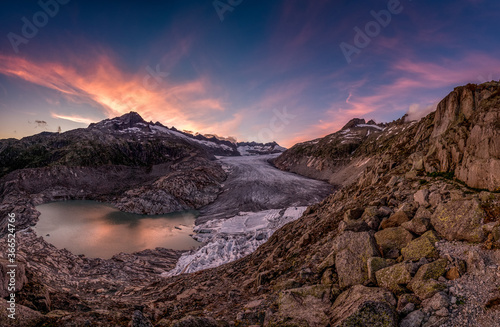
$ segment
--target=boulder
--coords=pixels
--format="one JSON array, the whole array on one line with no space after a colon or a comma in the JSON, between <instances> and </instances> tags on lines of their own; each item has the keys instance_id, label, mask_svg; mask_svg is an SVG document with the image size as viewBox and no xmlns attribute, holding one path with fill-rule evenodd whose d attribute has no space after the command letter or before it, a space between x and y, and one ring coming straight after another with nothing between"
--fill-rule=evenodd
<instances>
[{"instance_id":1,"label":"boulder","mask_svg":"<svg viewBox=\"0 0 500 327\"><path fill-rule=\"evenodd\" d=\"M381 288L370 288L360 285L355 285L338 296L331 308L330 319L330 325L333 326L392 326L396 327L398 320L395 310L396 300L390 292Z\"/></svg>"},{"instance_id":2,"label":"boulder","mask_svg":"<svg viewBox=\"0 0 500 327\"><path fill-rule=\"evenodd\" d=\"M427 258L432 259L438 257L438 252L434 244L439 240L433 231L428 231L418 238L413 240L405 247L401 251L402 254L405 260L417 261L423 258Z\"/></svg>"},{"instance_id":3,"label":"boulder","mask_svg":"<svg viewBox=\"0 0 500 327\"><path fill-rule=\"evenodd\" d=\"M339 284L342 289L357 284L364 284L369 282L369 279L367 267L367 260L372 257L379 256L379 254L373 235L369 232L362 232L358 233L354 232L346 232L334 238L332 249L336 253L335 260L335 265L339 280Z\"/></svg>"},{"instance_id":4,"label":"boulder","mask_svg":"<svg viewBox=\"0 0 500 327\"><path fill-rule=\"evenodd\" d=\"M421 310L417 310L410 313L401 321L400 326L401 327L420 327L425 317L425 315Z\"/></svg>"},{"instance_id":5,"label":"boulder","mask_svg":"<svg viewBox=\"0 0 500 327\"><path fill-rule=\"evenodd\" d=\"M331 304L330 300L332 295L330 286L322 285L312 285L280 292L277 302L278 311L273 314L270 318L266 318L271 325L279 325L285 322L299 326L323 326L328 324L329 319L325 313L329 308ZM338 296L341 292L335 287L336 292L333 296Z\"/></svg>"},{"instance_id":6,"label":"boulder","mask_svg":"<svg viewBox=\"0 0 500 327\"><path fill-rule=\"evenodd\" d=\"M367 264L369 278L371 282L375 284L377 283L376 276L376 272L381 269L389 266L394 264L395 262L394 260L382 258L380 257L372 257L368 259Z\"/></svg>"},{"instance_id":7,"label":"boulder","mask_svg":"<svg viewBox=\"0 0 500 327\"><path fill-rule=\"evenodd\" d=\"M410 221L403 223L401 226L407 230L415 234L421 235L431 228L430 219L421 217L415 217Z\"/></svg>"},{"instance_id":8,"label":"boulder","mask_svg":"<svg viewBox=\"0 0 500 327\"><path fill-rule=\"evenodd\" d=\"M396 294L399 294L405 291L404 285L408 284L412 278L410 272L411 268L409 264L405 263L400 263L395 265L394 265L381 269L376 272L376 279L379 286L389 290Z\"/></svg>"},{"instance_id":9,"label":"boulder","mask_svg":"<svg viewBox=\"0 0 500 327\"><path fill-rule=\"evenodd\" d=\"M380 225L380 229L384 229L394 227L398 227L404 223L409 221L409 217L407 215L404 211L398 211L392 215L386 220L382 221Z\"/></svg>"},{"instance_id":10,"label":"boulder","mask_svg":"<svg viewBox=\"0 0 500 327\"><path fill-rule=\"evenodd\" d=\"M369 227L374 230L378 230L380 223L381 220L379 211L376 206L366 207L361 219L366 222Z\"/></svg>"},{"instance_id":11,"label":"boulder","mask_svg":"<svg viewBox=\"0 0 500 327\"><path fill-rule=\"evenodd\" d=\"M447 264L447 260L443 259L439 259L431 263L424 265L420 267L416 274L408 285L408 288L411 290L422 300L426 299L431 297L438 292L444 290L447 286L435 280L445 273Z\"/></svg>"},{"instance_id":12,"label":"boulder","mask_svg":"<svg viewBox=\"0 0 500 327\"><path fill-rule=\"evenodd\" d=\"M382 230L375 233L375 238L378 246L384 257L394 259L400 256L400 250L406 246L413 240L413 236L407 230L402 227L395 227Z\"/></svg>"},{"instance_id":13,"label":"boulder","mask_svg":"<svg viewBox=\"0 0 500 327\"><path fill-rule=\"evenodd\" d=\"M416 295L407 293L403 294L398 298L397 311L399 313L407 314L414 309L416 306L420 305L421 302ZM411 310L406 309L410 307L410 308L414 308Z\"/></svg>"},{"instance_id":14,"label":"boulder","mask_svg":"<svg viewBox=\"0 0 500 327\"><path fill-rule=\"evenodd\" d=\"M429 205L428 199L429 195L429 190L427 189L421 189L415 193L413 197L415 202L419 203L419 205L426 207Z\"/></svg>"},{"instance_id":15,"label":"boulder","mask_svg":"<svg viewBox=\"0 0 500 327\"><path fill-rule=\"evenodd\" d=\"M443 308L448 308L450 304L450 299L448 295L446 293L442 292L438 292L430 298L422 302L422 306L424 310L428 310L437 311L442 309Z\"/></svg>"},{"instance_id":16,"label":"boulder","mask_svg":"<svg viewBox=\"0 0 500 327\"><path fill-rule=\"evenodd\" d=\"M364 209L360 208L356 208L354 209L348 209L344 214L344 219L345 221L350 220L358 220L363 215L364 211Z\"/></svg>"},{"instance_id":17,"label":"boulder","mask_svg":"<svg viewBox=\"0 0 500 327\"><path fill-rule=\"evenodd\" d=\"M458 201L452 201L438 205L434 213L431 218L431 223L437 232L449 241L457 240L461 241L478 242L482 242L485 237L482 226L485 218L485 213L477 200L473 199L472 200Z\"/></svg>"},{"instance_id":18,"label":"boulder","mask_svg":"<svg viewBox=\"0 0 500 327\"><path fill-rule=\"evenodd\" d=\"M342 233L346 231L352 231L357 232L368 231L371 229L365 221L361 220L344 220L339 223L339 225L338 229L339 233Z\"/></svg>"}]
</instances>

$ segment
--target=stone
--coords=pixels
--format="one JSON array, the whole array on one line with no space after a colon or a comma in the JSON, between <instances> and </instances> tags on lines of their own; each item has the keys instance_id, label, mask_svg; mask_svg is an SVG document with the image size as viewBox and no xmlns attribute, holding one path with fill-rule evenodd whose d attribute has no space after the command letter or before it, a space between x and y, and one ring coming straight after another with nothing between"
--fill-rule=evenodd
<instances>
[{"instance_id":1,"label":"stone","mask_svg":"<svg viewBox=\"0 0 500 327\"><path fill-rule=\"evenodd\" d=\"M372 206L374 207L366 207L361 219L366 222L369 227L374 230L378 230L381 221L380 214L377 208L377 207Z\"/></svg>"},{"instance_id":2,"label":"stone","mask_svg":"<svg viewBox=\"0 0 500 327\"><path fill-rule=\"evenodd\" d=\"M426 207L430 204L428 202L429 190L427 189L422 189L418 191L413 195L414 201L418 203L422 206Z\"/></svg>"},{"instance_id":3,"label":"stone","mask_svg":"<svg viewBox=\"0 0 500 327\"><path fill-rule=\"evenodd\" d=\"M421 301L414 294L404 293L398 298L397 311L398 313L402 313L404 311L408 304L413 304L415 308L416 306L420 305ZM406 315L409 312L405 312Z\"/></svg>"},{"instance_id":4,"label":"stone","mask_svg":"<svg viewBox=\"0 0 500 327\"><path fill-rule=\"evenodd\" d=\"M398 211L396 212L402 211L406 214L409 219L413 218L417 210L420 206L417 202L413 201L408 201L401 204L396 211Z\"/></svg>"},{"instance_id":5,"label":"stone","mask_svg":"<svg viewBox=\"0 0 500 327\"><path fill-rule=\"evenodd\" d=\"M381 326L397 327L398 319L394 308L396 304L396 300L390 292L381 288L371 288L360 285L356 285L345 291L337 297L331 308L330 315L330 326Z\"/></svg>"},{"instance_id":6,"label":"stone","mask_svg":"<svg viewBox=\"0 0 500 327\"><path fill-rule=\"evenodd\" d=\"M333 276L335 276L334 272L332 268L328 268L323 272L321 280L321 284L330 285L331 285L339 281Z\"/></svg>"},{"instance_id":7,"label":"stone","mask_svg":"<svg viewBox=\"0 0 500 327\"><path fill-rule=\"evenodd\" d=\"M410 313L401 321L400 326L401 327L420 327L425 317L425 315L421 310L417 310Z\"/></svg>"},{"instance_id":8,"label":"stone","mask_svg":"<svg viewBox=\"0 0 500 327\"><path fill-rule=\"evenodd\" d=\"M413 219L418 218L425 218L430 220L431 216L432 216L431 212L427 209L421 206L417 209L417 210L415 214Z\"/></svg>"},{"instance_id":9,"label":"stone","mask_svg":"<svg viewBox=\"0 0 500 327\"><path fill-rule=\"evenodd\" d=\"M345 249L337 253L335 261L336 261L336 268L339 280L339 287L344 288L354 285L367 283L369 280L367 268L366 263L363 259L358 257L354 252L349 249Z\"/></svg>"},{"instance_id":10,"label":"stone","mask_svg":"<svg viewBox=\"0 0 500 327\"><path fill-rule=\"evenodd\" d=\"M441 202L442 204L443 198L439 191L435 191L431 193L430 192L428 199L428 201L432 207L437 207Z\"/></svg>"},{"instance_id":11,"label":"stone","mask_svg":"<svg viewBox=\"0 0 500 327\"><path fill-rule=\"evenodd\" d=\"M449 280L453 280L457 279L461 277L458 271L458 268L456 267L451 267L446 273L445 277Z\"/></svg>"},{"instance_id":12,"label":"stone","mask_svg":"<svg viewBox=\"0 0 500 327\"><path fill-rule=\"evenodd\" d=\"M404 211L398 211L391 216L386 220L382 221L381 226L380 224L380 229L384 229L392 227L398 227L402 224L409 221L409 219L407 215Z\"/></svg>"},{"instance_id":13,"label":"stone","mask_svg":"<svg viewBox=\"0 0 500 327\"><path fill-rule=\"evenodd\" d=\"M435 311L439 310L442 308L448 308L450 304L450 299L446 293L442 292L438 292L433 296L429 299L426 300L422 302L422 306L425 308L429 308Z\"/></svg>"},{"instance_id":14,"label":"stone","mask_svg":"<svg viewBox=\"0 0 500 327\"><path fill-rule=\"evenodd\" d=\"M278 310L271 317L269 323L271 325L279 325L285 322L291 324L295 323L299 326L305 325L310 326L320 326L327 325L329 320L325 313L329 309L330 305L331 294L330 286L324 285L312 285L280 292L276 302ZM334 294L337 296L341 293L338 289L338 294Z\"/></svg>"},{"instance_id":15,"label":"stone","mask_svg":"<svg viewBox=\"0 0 500 327\"><path fill-rule=\"evenodd\" d=\"M264 311L254 310L247 310L243 312L239 312L236 317L236 321L241 324L247 326L260 326L263 324L265 317L265 313Z\"/></svg>"},{"instance_id":16,"label":"stone","mask_svg":"<svg viewBox=\"0 0 500 327\"><path fill-rule=\"evenodd\" d=\"M368 232L346 232L334 238L332 249L336 253L335 260L335 265L339 280L339 287L344 288L358 284L364 284L369 282L367 263L368 259L375 256L379 256L379 252L376 245L375 240L372 234Z\"/></svg>"},{"instance_id":17,"label":"stone","mask_svg":"<svg viewBox=\"0 0 500 327\"><path fill-rule=\"evenodd\" d=\"M332 251L318 266L317 270L320 272L322 272L328 268L336 266L335 265L335 251Z\"/></svg>"},{"instance_id":18,"label":"stone","mask_svg":"<svg viewBox=\"0 0 500 327\"><path fill-rule=\"evenodd\" d=\"M435 246L435 242L438 240L437 237L433 231L428 231L418 238L411 241L406 247L401 250L401 252L405 260L417 261L423 258L427 258L432 259L438 257L438 252Z\"/></svg>"},{"instance_id":19,"label":"stone","mask_svg":"<svg viewBox=\"0 0 500 327\"><path fill-rule=\"evenodd\" d=\"M339 234L340 234L346 231L352 231L357 232L368 231L371 229L370 228L366 222L362 220L344 220L339 223L339 227L338 228Z\"/></svg>"},{"instance_id":20,"label":"stone","mask_svg":"<svg viewBox=\"0 0 500 327\"><path fill-rule=\"evenodd\" d=\"M397 258L400 254L400 250L409 244L413 240L413 236L407 230L402 227L395 227L382 230L375 233L375 238L378 245L384 257L393 259Z\"/></svg>"},{"instance_id":21,"label":"stone","mask_svg":"<svg viewBox=\"0 0 500 327\"><path fill-rule=\"evenodd\" d=\"M385 206L383 206L378 209L378 215L381 217L386 217L390 216L393 212L390 207Z\"/></svg>"},{"instance_id":22,"label":"stone","mask_svg":"<svg viewBox=\"0 0 500 327\"><path fill-rule=\"evenodd\" d=\"M364 209L362 208L356 208L354 209L348 209L344 214L344 220L356 220L360 219L364 212Z\"/></svg>"},{"instance_id":23,"label":"stone","mask_svg":"<svg viewBox=\"0 0 500 327\"><path fill-rule=\"evenodd\" d=\"M424 300L431 297L436 293L445 290L446 286L444 284L432 279L427 280L417 280L413 281L408 284L408 288L409 288L418 296L420 300Z\"/></svg>"},{"instance_id":24,"label":"stone","mask_svg":"<svg viewBox=\"0 0 500 327\"><path fill-rule=\"evenodd\" d=\"M378 286L389 290L396 294L399 294L405 291L404 285L408 284L411 281L412 277L410 273L410 269L411 269L407 263L400 263L378 270L376 273L376 277Z\"/></svg>"},{"instance_id":25,"label":"stone","mask_svg":"<svg viewBox=\"0 0 500 327\"><path fill-rule=\"evenodd\" d=\"M383 268L387 267L395 263L395 261L393 260L383 258L379 257L372 257L368 259L367 264L369 278L372 283L376 284L377 282L375 273L379 270Z\"/></svg>"},{"instance_id":26,"label":"stone","mask_svg":"<svg viewBox=\"0 0 500 327\"><path fill-rule=\"evenodd\" d=\"M415 217L410 221L403 223L401 226L407 230L415 234L421 235L430 229L431 225L430 223L430 219L421 217Z\"/></svg>"},{"instance_id":27,"label":"stone","mask_svg":"<svg viewBox=\"0 0 500 327\"><path fill-rule=\"evenodd\" d=\"M447 308L444 307L438 310L434 313L436 316L445 317L449 316L449 312Z\"/></svg>"},{"instance_id":28,"label":"stone","mask_svg":"<svg viewBox=\"0 0 500 327\"><path fill-rule=\"evenodd\" d=\"M486 238L482 228L485 216L485 213L477 200L473 199L474 200L456 201L439 204L431 218L431 223L437 232L449 241L457 240L458 241L481 242Z\"/></svg>"},{"instance_id":29,"label":"stone","mask_svg":"<svg viewBox=\"0 0 500 327\"><path fill-rule=\"evenodd\" d=\"M411 290L422 300L426 299L431 297L438 292L443 290L447 287L442 283L438 282L437 279L444 274L446 270L447 260L445 259L440 259L431 263L421 266L407 287Z\"/></svg>"},{"instance_id":30,"label":"stone","mask_svg":"<svg viewBox=\"0 0 500 327\"><path fill-rule=\"evenodd\" d=\"M422 280L431 279L437 279L445 273L447 264L447 260L445 259L440 259L435 261L428 264L422 265L418 270L414 278L417 279L424 279Z\"/></svg>"},{"instance_id":31,"label":"stone","mask_svg":"<svg viewBox=\"0 0 500 327\"><path fill-rule=\"evenodd\" d=\"M467 254L466 260L467 272L473 273L478 272L484 272L486 265L481 255L475 251L468 251Z\"/></svg>"}]
</instances>

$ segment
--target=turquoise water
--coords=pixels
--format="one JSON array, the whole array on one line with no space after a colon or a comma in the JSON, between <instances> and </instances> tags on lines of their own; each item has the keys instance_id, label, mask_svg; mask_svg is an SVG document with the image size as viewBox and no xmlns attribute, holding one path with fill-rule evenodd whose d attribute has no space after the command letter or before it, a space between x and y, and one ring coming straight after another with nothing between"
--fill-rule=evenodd
<instances>
[{"instance_id":1,"label":"turquoise water","mask_svg":"<svg viewBox=\"0 0 500 327\"><path fill-rule=\"evenodd\" d=\"M149 216L122 212L108 204L92 201L63 201L49 203L37 206L36 209L41 212L39 221L33 229L48 242L59 248L65 248L75 254L83 254L89 257L109 258L118 253L123 252L130 253L146 249L153 249L157 247L161 247L178 250L187 250L197 247L200 243L191 238L188 234L192 234L196 216L196 212L184 212L161 215Z\"/></svg>"}]
</instances>

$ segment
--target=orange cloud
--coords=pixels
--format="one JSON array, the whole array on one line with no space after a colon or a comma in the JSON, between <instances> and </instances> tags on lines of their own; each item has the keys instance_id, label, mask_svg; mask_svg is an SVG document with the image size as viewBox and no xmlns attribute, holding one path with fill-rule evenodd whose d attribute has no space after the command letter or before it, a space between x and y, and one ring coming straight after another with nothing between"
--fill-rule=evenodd
<instances>
[{"instance_id":1,"label":"orange cloud","mask_svg":"<svg viewBox=\"0 0 500 327\"><path fill-rule=\"evenodd\" d=\"M86 62L82 63L78 57L71 61L77 65L67 66L59 63L47 62L36 62L18 57L12 57L0 54L0 74L18 78L59 92L63 97L75 103L87 103L101 108L107 117L114 117L132 111L137 111L147 120L158 120L165 124L175 125L185 129L196 130L202 130L210 121L201 122L196 118L209 116L212 111L220 112L225 110L225 105L222 100L213 95L213 89L208 78L203 76L191 81L179 82L173 81L159 66L143 70L134 74L125 72L119 69L109 55L103 54L96 56L91 63ZM53 113L52 117L83 123L94 121L87 117L67 115L60 113Z\"/></svg>"},{"instance_id":2,"label":"orange cloud","mask_svg":"<svg viewBox=\"0 0 500 327\"><path fill-rule=\"evenodd\" d=\"M61 115L53 113L51 113L51 115L53 118L62 119L75 122L77 123L90 124L95 122L95 120L79 116L73 115Z\"/></svg>"}]
</instances>

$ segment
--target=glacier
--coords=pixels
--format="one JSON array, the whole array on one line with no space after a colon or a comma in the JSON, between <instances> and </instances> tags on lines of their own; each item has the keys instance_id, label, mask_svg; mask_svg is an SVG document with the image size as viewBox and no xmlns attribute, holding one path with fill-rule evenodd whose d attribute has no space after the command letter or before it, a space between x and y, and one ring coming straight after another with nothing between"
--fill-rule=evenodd
<instances>
[{"instance_id":1,"label":"glacier","mask_svg":"<svg viewBox=\"0 0 500 327\"><path fill-rule=\"evenodd\" d=\"M169 277L184 273L190 273L219 266L226 263L239 259L254 252L261 244L265 243L274 232L286 224L301 217L307 207L301 206L299 207L289 207L285 209L273 209L256 212L241 212L237 215L228 219L217 219L208 221L195 227L193 238L205 244L200 247L201 248L184 253L179 259L175 268L167 272L160 274L164 277Z\"/></svg>"}]
</instances>

